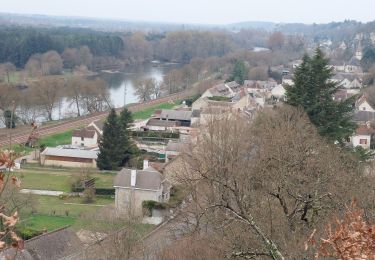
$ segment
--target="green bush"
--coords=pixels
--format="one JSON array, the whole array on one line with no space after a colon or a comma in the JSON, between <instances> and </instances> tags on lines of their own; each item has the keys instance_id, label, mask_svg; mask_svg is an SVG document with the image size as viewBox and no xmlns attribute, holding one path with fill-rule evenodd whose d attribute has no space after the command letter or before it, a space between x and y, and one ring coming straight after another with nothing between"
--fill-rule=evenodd
<instances>
[{"instance_id":1,"label":"green bush","mask_svg":"<svg viewBox=\"0 0 375 260\"><path fill-rule=\"evenodd\" d=\"M152 216L152 210L155 209L164 209L166 208L166 204L151 200L146 200L142 202L142 207L144 210L144 214L150 216Z\"/></svg>"},{"instance_id":2,"label":"green bush","mask_svg":"<svg viewBox=\"0 0 375 260\"><path fill-rule=\"evenodd\" d=\"M27 240L39 235L43 234L43 231L36 230L28 228L28 227L23 226L21 227L17 227L16 232L23 240Z\"/></svg>"},{"instance_id":3,"label":"green bush","mask_svg":"<svg viewBox=\"0 0 375 260\"><path fill-rule=\"evenodd\" d=\"M178 139L180 135L178 134L180 133L171 132L153 131L135 131L133 132L132 133L133 137L144 138L150 137L153 138L169 138Z\"/></svg>"}]
</instances>

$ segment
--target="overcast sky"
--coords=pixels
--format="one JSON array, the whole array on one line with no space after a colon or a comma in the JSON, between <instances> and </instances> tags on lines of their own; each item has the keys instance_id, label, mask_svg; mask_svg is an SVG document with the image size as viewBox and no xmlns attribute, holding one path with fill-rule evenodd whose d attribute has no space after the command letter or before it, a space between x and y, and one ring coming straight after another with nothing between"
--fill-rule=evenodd
<instances>
[{"instance_id":1,"label":"overcast sky","mask_svg":"<svg viewBox=\"0 0 375 260\"><path fill-rule=\"evenodd\" d=\"M299 22L308 23L323 23L348 19L366 22L375 20L375 0L253 0L0 0L0 12L73 16L77 16L120 19L146 21L182 23L221 24L245 21Z\"/></svg>"}]
</instances>

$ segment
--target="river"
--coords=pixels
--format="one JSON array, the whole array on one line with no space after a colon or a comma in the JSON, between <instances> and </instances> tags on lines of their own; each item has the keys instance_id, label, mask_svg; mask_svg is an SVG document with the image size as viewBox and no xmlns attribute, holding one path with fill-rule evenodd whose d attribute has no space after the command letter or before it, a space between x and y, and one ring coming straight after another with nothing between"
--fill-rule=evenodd
<instances>
[{"instance_id":1,"label":"river","mask_svg":"<svg viewBox=\"0 0 375 260\"><path fill-rule=\"evenodd\" d=\"M167 63L153 64L149 63L135 66L129 66L123 71L117 72L102 72L97 76L107 82L109 89L111 102L114 107L121 107L127 104L139 102L135 94L135 91L133 85L136 80L147 78L154 78L157 82L161 82L165 74L172 69L179 67L181 65ZM68 102L63 98L59 104L53 109L53 119L56 120L77 115L76 107Z\"/></svg>"}]
</instances>

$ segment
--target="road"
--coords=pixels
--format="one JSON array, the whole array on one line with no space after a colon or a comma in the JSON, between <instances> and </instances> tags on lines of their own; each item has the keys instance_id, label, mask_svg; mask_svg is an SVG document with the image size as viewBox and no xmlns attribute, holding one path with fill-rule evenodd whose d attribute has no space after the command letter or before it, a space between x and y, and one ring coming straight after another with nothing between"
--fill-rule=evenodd
<instances>
[{"instance_id":1,"label":"road","mask_svg":"<svg viewBox=\"0 0 375 260\"><path fill-rule=\"evenodd\" d=\"M68 120L65 120L59 123L52 125L48 125L39 127L36 132L39 138L63 132L83 126L87 125L92 122L107 117L108 111L95 113L89 115L83 116ZM133 104L129 105L128 108L131 112L134 112L148 108L158 104L163 103L170 101L174 101L183 99L191 96L192 92L191 90L185 90L185 91L156 99L141 103ZM26 142L29 136L31 131L31 126L30 129L26 129L23 131L12 134L11 141L12 139L12 144L21 144ZM6 135L2 135L0 138L0 147L4 147L9 145L10 137L9 133ZM117 111L119 111L123 108L116 108Z\"/></svg>"}]
</instances>

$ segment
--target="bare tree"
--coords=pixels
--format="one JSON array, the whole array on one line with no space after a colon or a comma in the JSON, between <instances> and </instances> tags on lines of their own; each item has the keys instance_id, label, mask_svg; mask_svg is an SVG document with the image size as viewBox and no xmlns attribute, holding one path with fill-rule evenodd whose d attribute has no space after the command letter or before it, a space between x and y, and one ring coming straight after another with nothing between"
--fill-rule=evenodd
<instances>
[{"instance_id":1,"label":"bare tree","mask_svg":"<svg viewBox=\"0 0 375 260\"><path fill-rule=\"evenodd\" d=\"M42 74L42 69L41 58L41 54L35 54L31 56L25 66L26 71L28 72L29 76L34 77L43 75Z\"/></svg>"},{"instance_id":2,"label":"bare tree","mask_svg":"<svg viewBox=\"0 0 375 260\"><path fill-rule=\"evenodd\" d=\"M16 71L16 68L14 64L10 62L5 62L7 63L0 64L0 74L1 74L6 77L8 85L10 82L10 74L15 71Z\"/></svg>"},{"instance_id":3,"label":"bare tree","mask_svg":"<svg viewBox=\"0 0 375 260\"><path fill-rule=\"evenodd\" d=\"M138 96L139 100L144 102L145 101L151 100L154 94L160 91L155 91L156 88L160 88L158 87L158 83L152 78L145 78L147 79L137 80L134 83L135 90L135 94Z\"/></svg>"},{"instance_id":4,"label":"bare tree","mask_svg":"<svg viewBox=\"0 0 375 260\"><path fill-rule=\"evenodd\" d=\"M63 62L59 54L55 51L49 51L45 53L44 53L41 58L41 66L43 75L50 75L61 74L63 67Z\"/></svg>"},{"instance_id":5,"label":"bare tree","mask_svg":"<svg viewBox=\"0 0 375 260\"><path fill-rule=\"evenodd\" d=\"M81 116L81 104L85 87L88 83L86 79L82 78L80 78L74 77L76 78L69 79L67 83L67 95L69 100L71 100L72 104L74 103L76 107L77 111L77 116Z\"/></svg>"},{"instance_id":6,"label":"bare tree","mask_svg":"<svg viewBox=\"0 0 375 260\"><path fill-rule=\"evenodd\" d=\"M285 42L285 38L282 32L275 32L271 34L268 41L269 46L271 49L272 50L276 50L280 49L284 46Z\"/></svg>"},{"instance_id":7,"label":"bare tree","mask_svg":"<svg viewBox=\"0 0 375 260\"><path fill-rule=\"evenodd\" d=\"M106 82L100 79L94 79L96 80L86 81L81 85L82 89L82 96L81 101L83 109L90 113L104 111L111 107L111 105L108 88Z\"/></svg>"},{"instance_id":8,"label":"bare tree","mask_svg":"<svg viewBox=\"0 0 375 260\"><path fill-rule=\"evenodd\" d=\"M195 229L202 232L204 225L208 236L215 237L210 234L221 234L216 242L223 244L227 256L247 258L256 257L269 257L273 259L301 259L307 256L302 247L298 248L315 226L325 222L332 216L334 209L342 211L344 203L348 201L353 194L357 194L359 189L364 189L362 200L370 202L370 195L364 191L372 185L367 182L374 182L359 173L357 163L336 147L322 140L303 112L286 106L272 110L267 110L259 114L253 123L244 117L236 114L220 115L220 118L214 117L202 131L198 145L184 155L185 166L181 173L180 182L191 190L194 205L190 209L190 214L194 217Z\"/></svg>"},{"instance_id":9,"label":"bare tree","mask_svg":"<svg viewBox=\"0 0 375 260\"><path fill-rule=\"evenodd\" d=\"M44 110L47 115L47 119L50 121L53 120L52 115L53 110L60 98L61 91L63 87L63 83L61 80L55 79L44 79L36 82L31 85L32 90L36 98L38 99L38 103L42 106Z\"/></svg>"}]
</instances>

